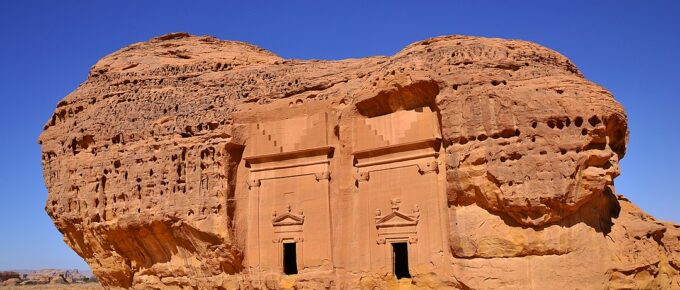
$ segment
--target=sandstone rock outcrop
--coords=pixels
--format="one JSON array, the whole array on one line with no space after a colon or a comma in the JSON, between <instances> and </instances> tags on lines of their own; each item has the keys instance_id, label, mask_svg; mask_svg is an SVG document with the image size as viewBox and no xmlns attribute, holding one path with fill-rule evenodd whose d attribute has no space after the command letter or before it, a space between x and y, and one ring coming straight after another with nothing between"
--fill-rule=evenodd
<instances>
[{"instance_id":1,"label":"sandstone rock outcrop","mask_svg":"<svg viewBox=\"0 0 680 290\"><path fill-rule=\"evenodd\" d=\"M0 282L5 281L11 279L18 279L22 276L17 272L11 271L0 271Z\"/></svg>"},{"instance_id":2,"label":"sandstone rock outcrop","mask_svg":"<svg viewBox=\"0 0 680 290\"><path fill-rule=\"evenodd\" d=\"M57 284L62 284L83 283L90 282L91 278L81 273L76 269L69 270L53 269L44 269L42 270L32 271L26 274L23 278L24 281L27 281L32 284L46 284L50 283Z\"/></svg>"},{"instance_id":3,"label":"sandstone rock outcrop","mask_svg":"<svg viewBox=\"0 0 680 290\"><path fill-rule=\"evenodd\" d=\"M350 289L379 289L391 287L482 289L680 289L680 228L647 215L614 190L614 179L619 173L618 163L625 153L628 131L624 109L607 90L587 80L566 57L538 45L523 41L457 36L439 37L412 44L393 56L334 61L286 60L253 45L176 33L131 45L100 60L91 69L88 79L60 102L41 135L44 175L49 194L46 209L69 246L85 259L106 288L250 289L255 288Z\"/></svg>"},{"instance_id":4,"label":"sandstone rock outcrop","mask_svg":"<svg viewBox=\"0 0 680 290\"><path fill-rule=\"evenodd\" d=\"M76 269L69 270L53 269L43 269L41 270L23 270L19 272L9 271L4 271L0 272L0 285L7 286L41 285L46 284L59 284L80 285L88 283L97 282L96 277L91 277L85 274L81 273Z\"/></svg>"}]
</instances>

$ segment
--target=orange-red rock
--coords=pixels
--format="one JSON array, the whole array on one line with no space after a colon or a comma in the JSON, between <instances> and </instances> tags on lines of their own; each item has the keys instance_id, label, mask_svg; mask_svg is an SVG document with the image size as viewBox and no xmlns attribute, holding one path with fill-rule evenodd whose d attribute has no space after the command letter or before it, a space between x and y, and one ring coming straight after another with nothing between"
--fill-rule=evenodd
<instances>
[{"instance_id":1,"label":"orange-red rock","mask_svg":"<svg viewBox=\"0 0 680 290\"><path fill-rule=\"evenodd\" d=\"M680 227L656 220L616 193L612 180L619 174L618 162L624 156L628 132L625 111L607 90L585 79L567 58L541 46L523 41L456 36L440 37L415 43L393 56L335 61L287 60L249 44L176 33L129 46L106 57L93 66L87 81L60 102L40 137L45 180L49 193L46 209L68 244L86 260L107 288L238 288L379 289L388 287L486 289L619 289L680 288Z\"/></svg>"}]
</instances>

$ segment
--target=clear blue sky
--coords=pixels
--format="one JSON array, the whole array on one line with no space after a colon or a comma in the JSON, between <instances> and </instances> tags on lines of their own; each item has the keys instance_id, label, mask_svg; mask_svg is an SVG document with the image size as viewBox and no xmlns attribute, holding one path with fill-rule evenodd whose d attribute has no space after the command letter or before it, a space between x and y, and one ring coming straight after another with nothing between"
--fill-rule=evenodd
<instances>
[{"instance_id":1,"label":"clear blue sky","mask_svg":"<svg viewBox=\"0 0 680 290\"><path fill-rule=\"evenodd\" d=\"M626 195L644 210L660 219L680 222L680 169L680 96L680 1L498 1L361 1L332 6L329 1L273 1L267 4L249 0L247 6L210 1L33 1L0 1L0 153L0 269L18 268L67 267L87 268L86 264L66 246L43 209L46 197L37 138L59 100L85 80L89 69L98 59L129 44L170 32L181 31L253 43L286 58L315 59L336 59L393 54L409 43L438 35L460 34L530 40L561 52L573 61L589 79L610 89L627 110L631 134L627 154L621 165L623 173L616 181L618 192Z\"/></svg>"}]
</instances>

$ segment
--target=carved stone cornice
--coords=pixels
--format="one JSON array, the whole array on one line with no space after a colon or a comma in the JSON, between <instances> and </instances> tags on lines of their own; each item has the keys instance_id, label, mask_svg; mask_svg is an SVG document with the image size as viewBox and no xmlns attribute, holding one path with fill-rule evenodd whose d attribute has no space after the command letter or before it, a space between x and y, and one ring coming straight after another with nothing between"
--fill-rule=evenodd
<instances>
[{"instance_id":1,"label":"carved stone cornice","mask_svg":"<svg viewBox=\"0 0 680 290\"><path fill-rule=\"evenodd\" d=\"M324 180L330 180L330 171L324 171L322 172L314 173L314 175L317 181Z\"/></svg>"},{"instance_id":2,"label":"carved stone cornice","mask_svg":"<svg viewBox=\"0 0 680 290\"><path fill-rule=\"evenodd\" d=\"M248 179L247 182L249 189L255 187L259 187L261 186L261 182L260 179Z\"/></svg>"},{"instance_id":3,"label":"carved stone cornice","mask_svg":"<svg viewBox=\"0 0 680 290\"><path fill-rule=\"evenodd\" d=\"M430 160L432 161L422 162L417 164L419 172L422 175L433 172L436 174L440 172L439 171L438 161L434 160Z\"/></svg>"},{"instance_id":4,"label":"carved stone cornice","mask_svg":"<svg viewBox=\"0 0 680 290\"><path fill-rule=\"evenodd\" d=\"M289 240L291 239L280 238L276 238L271 240L273 241L271 242L276 243L281 243L285 240ZM296 237L292 239L294 240L293 241L300 243L304 241L304 238L302 237Z\"/></svg>"},{"instance_id":5,"label":"carved stone cornice","mask_svg":"<svg viewBox=\"0 0 680 290\"><path fill-rule=\"evenodd\" d=\"M357 171L354 176L355 180L359 181L360 182L367 182L370 178L370 173L367 171Z\"/></svg>"}]
</instances>

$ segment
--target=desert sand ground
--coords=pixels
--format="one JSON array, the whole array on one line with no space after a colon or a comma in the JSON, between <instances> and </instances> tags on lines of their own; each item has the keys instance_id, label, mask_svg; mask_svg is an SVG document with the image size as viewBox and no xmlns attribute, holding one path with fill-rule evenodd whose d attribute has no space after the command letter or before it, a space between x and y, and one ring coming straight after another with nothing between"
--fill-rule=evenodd
<instances>
[{"instance_id":1,"label":"desert sand ground","mask_svg":"<svg viewBox=\"0 0 680 290\"><path fill-rule=\"evenodd\" d=\"M0 286L0 289L5 290L15 289L22 290L68 290L72 289L85 290L95 290L104 289L100 284L96 283L87 283L83 284L51 284L37 285L15 286Z\"/></svg>"}]
</instances>

